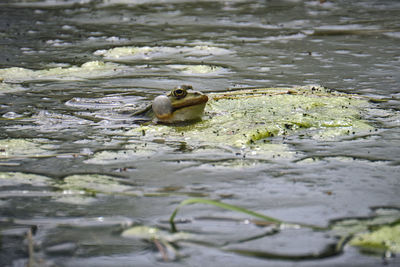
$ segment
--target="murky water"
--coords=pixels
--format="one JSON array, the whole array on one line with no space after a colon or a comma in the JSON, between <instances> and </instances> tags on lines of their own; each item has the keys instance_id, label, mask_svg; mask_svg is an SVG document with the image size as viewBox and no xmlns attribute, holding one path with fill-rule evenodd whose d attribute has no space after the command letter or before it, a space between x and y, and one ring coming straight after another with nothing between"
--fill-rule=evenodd
<instances>
[{"instance_id":1,"label":"murky water","mask_svg":"<svg viewBox=\"0 0 400 267\"><path fill-rule=\"evenodd\" d=\"M128 1L121 0L87 1L50 1L3 1L0 5L0 78L5 79L0 88L0 210L1 243L0 260L3 266L21 266L29 262L29 256L41 266L153 266L157 264L176 266L220 265L228 263L232 266L326 266L351 264L371 266L385 262L394 266L399 263L399 259L364 254L348 245L339 253L323 254L336 239L334 235L307 229L293 229L269 237L267 228L245 223L246 216L203 205L185 207L179 212L180 228L207 236L207 245L197 242L179 242L179 256L165 263L155 243L121 237L121 231L131 225L168 227L167 220L180 201L192 197L209 198L244 207L286 221L325 226L334 220L374 216L381 209L397 212L400 207L400 147L399 87L400 83L400 3L396 1ZM387 100L373 104L374 111L364 117L375 129L367 133L356 133L328 141L311 139L300 133L285 137L269 138L272 143L287 146L291 156L277 154L272 157L244 157L237 149L224 147L200 149L186 140L147 140L128 134L138 126L126 112L145 104L154 97L180 84L189 84L205 93L243 87L268 87L318 84L343 92ZM262 255L238 253L240 249L266 252ZM31 241L27 236L28 229L34 229ZM129 47L129 51L112 48Z\"/></svg>"}]
</instances>

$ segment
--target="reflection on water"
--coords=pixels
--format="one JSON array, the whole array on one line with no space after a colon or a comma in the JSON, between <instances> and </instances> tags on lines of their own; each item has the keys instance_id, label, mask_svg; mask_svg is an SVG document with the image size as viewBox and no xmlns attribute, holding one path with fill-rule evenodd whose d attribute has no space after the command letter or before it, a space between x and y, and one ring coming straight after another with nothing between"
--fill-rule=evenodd
<instances>
[{"instance_id":1,"label":"reflection on water","mask_svg":"<svg viewBox=\"0 0 400 267\"><path fill-rule=\"evenodd\" d=\"M0 58L0 215L1 243L0 262L10 266L18 266L34 260L45 266L59 265L74 266L124 265L133 261L141 266L152 266L164 257L153 243L120 237L122 230L132 225L168 227L164 223L180 201L189 197L206 197L245 207L286 221L325 226L334 219L376 216L376 207L384 207L391 211L399 208L399 107L400 61L399 50L400 22L398 15L400 4L396 1L193 1L125 1L121 0L87 1L3 1L0 5L0 36L2 47ZM346 135L334 140L316 140L303 133L268 138L271 145L285 149L270 156L255 156L225 144L194 146L185 138L144 137L130 134L139 126L129 114L130 110L145 106L153 97L181 84L189 84L205 93L218 92L245 87L276 87L318 84L347 93L355 93L374 100L369 111L359 115L373 127L370 131ZM290 256L286 261L276 260L273 255L262 259L218 249L223 245L232 250L242 248L289 255L317 253L336 240L334 235L326 235L305 229L268 236L265 227L241 224L232 219L243 219L242 215L200 205L185 209L180 215L187 230L207 237L207 242L219 248L193 243L181 245L174 265L193 265L200 261L212 266L233 262L239 266L291 266ZM381 258L362 254L357 249L346 246L342 254L326 259L295 262L302 266L326 266L353 263L373 266L382 262ZM243 238L264 235L242 245ZM28 229L32 229L32 239L26 238ZM388 263L395 265L398 259L388 259ZM35 248L29 252L29 243Z\"/></svg>"}]
</instances>

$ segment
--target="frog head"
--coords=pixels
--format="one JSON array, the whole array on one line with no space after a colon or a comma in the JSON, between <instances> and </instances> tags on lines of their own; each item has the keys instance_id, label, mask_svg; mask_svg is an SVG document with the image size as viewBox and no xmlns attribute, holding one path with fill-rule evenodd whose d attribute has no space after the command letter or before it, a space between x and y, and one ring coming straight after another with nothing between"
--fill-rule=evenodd
<instances>
[{"instance_id":1,"label":"frog head","mask_svg":"<svg viewBox=\"0 0 400 267\"><path fill-rule=\"evenodd\" d=\"M173 89L166 95L162 95L155 98L152 104L152 109L158 122L167 123L171 123L191 121L200 119L204 112L205 106L208 100L207 96L200 92L193 90L192 86L188 85L183 85Z\"/></svg>"}]
</instances>

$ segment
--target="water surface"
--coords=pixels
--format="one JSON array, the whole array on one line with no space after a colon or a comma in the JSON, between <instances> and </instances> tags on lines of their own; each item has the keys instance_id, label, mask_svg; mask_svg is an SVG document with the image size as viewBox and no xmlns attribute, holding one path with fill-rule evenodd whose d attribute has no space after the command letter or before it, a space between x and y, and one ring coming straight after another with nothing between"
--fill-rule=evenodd
<instances>
[{"instance_id":1,"label":"water surface","mask_svg":"<svg viewBox=\"0 0 400 267\"><path fill-rule=\"evenodd\" d=\"M129 265L152 266L163 261L155 245L146 241L121 237L121 231L130 225L167 226L166 221L180 201L195 196L215 199L237 205L287 221L325 226L333 220L374 216L379 208L399 210L400 118L399 114L400 54L400 3L396 1L127 1L72 1L3 1L0 5L0 67L6 70L0 90L0 163L1 246L0 261L7 266L21 266L28 261L27 229L33 229L34 257L45 266L125 266ZM205 93L243 87L272 87L317 84L343 92L387 100L373 104L374 111L365 115L365 120L377 130L362 134L356 133L333 140L316 140L300 134L269 139L273 144L286 144L294 157L277 156L273 158L245 157L235 148L202 150L189 143L158 140L149 143L125 133L139 127L124 110L141 106L154 97L180 84L189 84ZM199 205L182 209L179 218L188 222L187 230L208 235L215 247L192 243L181 244L180 253L185 256L163 264L172 266L221 265L228 262L233 266L333 266L351 262L357 265L375 266L385 261L394 267L400 259L361 254L357 248L346 246L340 255L318 259L260 258L219 250L220 245L236 249L243 239L266 233L266 228L245 224L246 216L206 206ZM318 254L336 240L334 236L302 229L243 244L248 249L263 249L271 253L290 255ZM125 54L111 53L122 47L137 49L137 53ZM220 217L239 220L224 222Z\"/></svg>"}]
</instances>

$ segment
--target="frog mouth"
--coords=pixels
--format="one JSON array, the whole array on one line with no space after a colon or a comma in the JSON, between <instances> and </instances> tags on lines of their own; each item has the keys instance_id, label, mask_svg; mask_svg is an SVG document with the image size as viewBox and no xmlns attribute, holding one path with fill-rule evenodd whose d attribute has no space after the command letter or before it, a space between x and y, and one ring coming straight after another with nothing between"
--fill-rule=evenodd
<instances>
[{"instance_id":1,"label":"frog mouth","mask_svg":"<svg viewBox=\"0 0 400 267\"><path fill-rule=\"evenodd\" d=\"M208 100L208 96L206 95L200 95L197 97L180 102L175 102L177 103L172 104L172 108L175 110L187 107L192 106L203 104L205 104Z\"/></svg>"}]
</instances>

